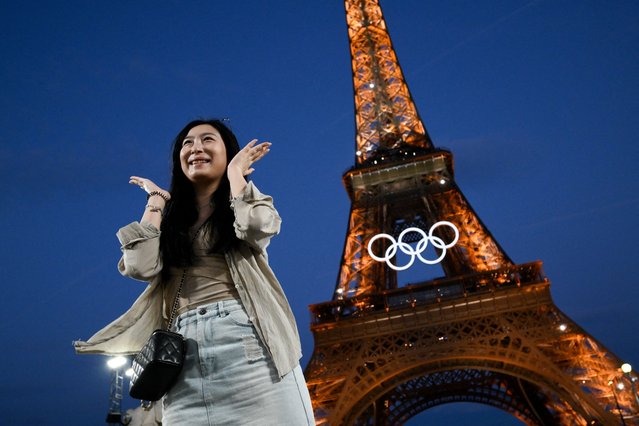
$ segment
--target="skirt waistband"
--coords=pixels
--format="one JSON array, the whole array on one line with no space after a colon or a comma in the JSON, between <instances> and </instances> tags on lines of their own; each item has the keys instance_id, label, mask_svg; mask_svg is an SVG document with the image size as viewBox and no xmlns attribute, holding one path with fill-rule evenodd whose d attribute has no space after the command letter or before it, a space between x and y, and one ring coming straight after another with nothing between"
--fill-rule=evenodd
<instances>
[{"instance_id":1,"label":"skirt waistband","mask_svg":"<svg viewBox=\"0 0 639 426\"><path fill-rule=\"evenodd\" d=\"M174 327L180 328L180 326L197 319L202 318L226 316L231 312L244 309L240 301L233 299L227 299L196 307L182 314L180 314L174 322Z\"/></svg>"}]
</instances>

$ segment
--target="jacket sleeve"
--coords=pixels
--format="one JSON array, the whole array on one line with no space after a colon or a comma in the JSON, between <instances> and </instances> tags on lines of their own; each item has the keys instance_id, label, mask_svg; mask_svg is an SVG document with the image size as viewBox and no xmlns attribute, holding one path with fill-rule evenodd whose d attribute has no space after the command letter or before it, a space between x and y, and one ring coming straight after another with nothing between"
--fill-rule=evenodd
<instances>
[{"instance_id":1,"label":"jacket sleeve","mask_svg":"<svg viewBox=\"0 0 639 426\"><path fill-rule=\"evenodd\" d=\"M236 236L258 251L264 252L270 242L270 239L280 231L281 219L277 211L274 206L272 197L261 193L253 183L249 181L243 192L236 197L231 198L231 207L234 212L235 217L234 226Z\"/></svg>"},{"instance_id":2,"label":"jacket sleeve","mask_svg":"<svg viewBox=\"0 0 639 426\"><path fill-rule=\"evenodd\" d=\"M121 244L121 249L123 254L118 264L118 270L123 275L141 281L149 281L162 271L162 262L160 254L160 231L152 224L145 222L140 223L136 221L129 224L122 228L117 232L117 236Z\"/></svg>"}]
</instances>

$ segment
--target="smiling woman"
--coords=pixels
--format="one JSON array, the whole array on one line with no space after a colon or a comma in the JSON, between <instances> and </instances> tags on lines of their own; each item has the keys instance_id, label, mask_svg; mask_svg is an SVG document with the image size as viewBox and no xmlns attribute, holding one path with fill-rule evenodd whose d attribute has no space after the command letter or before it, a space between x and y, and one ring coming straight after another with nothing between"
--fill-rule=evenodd
<instances>
[{"instance_id":1,"label":"smiling woman","mask_svg":"<svg viewBox=\"0 0 639 426\"><path fill-rule=\"evenodd\" d=\"M279 232L281 221L270 196L261 193L254 184L244 178L255 170L251 166L269 152L270 143L253 140L240 150L235 136L222 122L197 120L190 123L179 133L174 142L171 189L166 191L147 178L132 176L130 182L147 191L148 199L142 219L120 229L118 233L123 254L118 266L123 275L151 283L126 313L85 342L75 342L78 353L136 353L153 330L167 325L186 338L187 349L183 368L175 384L163 398L163 425L199 424L314 424L311 402L299 363L301 347L296 323L280 284L268 265L266 251L272 237ZM173 309L178 316L173 323Z\"/></svg>"},{"instance_id":2,"label":"smiling woman","mask_svg":"<svg viewBox=\"0 0 639 426\"><path fill-rule=\"evenodd\" d=\"M207 185L211 181L219 181L224 174L226 167L226 149L222 138L220 134L213 126L206 124L202 124L192 128L182 142L182 148L180 152L180 162L183 172L193 184Z\"/></svg>"}]
</instances>

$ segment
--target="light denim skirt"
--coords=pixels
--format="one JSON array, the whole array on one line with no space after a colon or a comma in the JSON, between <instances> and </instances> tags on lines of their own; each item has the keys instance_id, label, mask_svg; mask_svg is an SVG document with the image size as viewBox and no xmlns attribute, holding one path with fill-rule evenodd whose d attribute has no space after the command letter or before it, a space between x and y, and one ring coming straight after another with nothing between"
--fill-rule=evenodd
<instances>
[{"instance_id":1,"label":"light denim skirt","mask_svg":"<svg viewBox=\"0 0 639 426\"><path fill-rule=\"evenodd\" d=\"M268 352L257 335L254 327L240 302L233 300L225 300L196 308L179 316L173 328L187 339L187 349L184 367L176 383L163 399L163 426L264 425L314 425L311 401L301 369L299 365L292 371L280 379Z\"/></svg>"}]
</instances>

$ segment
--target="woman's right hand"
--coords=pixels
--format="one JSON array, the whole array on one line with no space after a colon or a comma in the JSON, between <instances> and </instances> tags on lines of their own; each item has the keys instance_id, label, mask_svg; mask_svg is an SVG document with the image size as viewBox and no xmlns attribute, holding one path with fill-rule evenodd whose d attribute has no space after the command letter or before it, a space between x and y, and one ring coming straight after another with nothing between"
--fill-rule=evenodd
<instances>
[{"instance_id":1,"label":"woman's right hand","mask_svg":"<svg viewBox=\"0 0 639 426\"><path fill-rule=\"evenodd\" d=\"M141 177L135 176L131 176L129 182L131 184L139 186L141 188L148 194L155 191L160 192L164 196L165 196L168 201L171 197L170 193L157 185L149 179Z\"/></svg>"}]
</instances>

